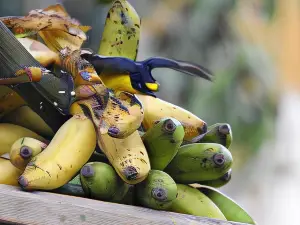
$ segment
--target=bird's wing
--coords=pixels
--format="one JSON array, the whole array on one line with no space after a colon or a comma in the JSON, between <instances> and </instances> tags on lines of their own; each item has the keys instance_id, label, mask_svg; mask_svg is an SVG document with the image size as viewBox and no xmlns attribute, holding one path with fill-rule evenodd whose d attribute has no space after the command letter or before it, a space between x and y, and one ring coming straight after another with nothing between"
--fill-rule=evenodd
<instances>
[{"instance_id":1,"label":"bird's wing","mask_svg":"<svg viewBox=\"0 0 300 225\"><path fill-rule=\"evenodd\" d=\"M82 54L81 56L92 64L96 70L96 71L99 75L102 73L116 75L114 74L134 73L138 72L138 68L135 61L132 60L124 57L109 57L96 54L95 55L89 54Z\"/></svg>"}]
</instances>

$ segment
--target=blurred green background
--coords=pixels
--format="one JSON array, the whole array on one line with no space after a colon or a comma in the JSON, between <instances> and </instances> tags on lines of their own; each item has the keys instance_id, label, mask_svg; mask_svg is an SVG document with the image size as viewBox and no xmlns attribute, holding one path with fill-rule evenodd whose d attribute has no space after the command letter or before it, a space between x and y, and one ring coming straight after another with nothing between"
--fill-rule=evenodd
<instances>
[{"instance_id":1,"label":"blurred green background","mask_svg":"<svg viewBox=\"0 0 300 225\"><path fill-rule=\"evenodd\" d=\"M266 196L272 186L264 186L267 178L273 177L273 171L275 155L276 141L281 128L278 124L281 117L278 117L279 103L286 90L294 90L299 94L299 77L296 72L300 64L297 52L299 31L296 27L300 12L299 1L291 0L250 0L246 1L228 0L128 0L135 8L142 19L142 36L139 49L138 60L153 56L161 56L194 62L204 66L215 73L215 79L212 83L171 70L161 69L154 70L154 76L162 86L158 96L163 99L183 107L192 112L204 120L210 125L220 122L229 123L233 131L233 144L230 149L234 158L233 179L223 190L250 211L259 224L271 225L269 218L273 218L272 225L280 224L280 220L274 218L276 210L270 213L272 195ZM77 19L84 25L92 25L92 30L88 32L89 39L83 46L98 50L107 12L110 6L110 1L92 0L66 0L62 1L48 0L12 0L8 1L0 1L0 16L26 15L31 9L44 8L53 3L62 3L71 16ZM287 40L295 44L295 48L284 45ZM289 117L285 114L282 118ZM290 39L284 37L295 37Z\"/></svg>"}]
</instances>

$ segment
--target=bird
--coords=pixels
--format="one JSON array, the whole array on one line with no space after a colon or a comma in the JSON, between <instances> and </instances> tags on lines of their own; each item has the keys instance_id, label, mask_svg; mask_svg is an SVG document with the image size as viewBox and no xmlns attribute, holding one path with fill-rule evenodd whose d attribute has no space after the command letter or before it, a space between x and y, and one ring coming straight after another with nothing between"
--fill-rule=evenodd
<instances>
[{"instance_id":1,"label":"bird","mask_svg":"<svg viewBox=\"0 0 300 225\"><path fill-rule=\"evenodd\" d=\"M159 68L167 68L175 70L189 75L198 77L206 80L211 81L213 76L212 72L200 65L193 63L185 61L162 57L151 57L141 61L135 61L131 59L124 57L115 57L99 55L92 52L88 50L82 50L81 57L90 62L94 67L99 76L111 76L112 81L110 82L113 90L114 82L114 75L127 74L130 78L130 84L123 83L123 85L131 85L133 89L137 91L147 95L156 96L154 92L158 92L160 85L152 75L152 70ZM116 84L115 86L120 87L120 84ZM119 82L117 79L115 82Z\"/></svg>"}]
</instances>

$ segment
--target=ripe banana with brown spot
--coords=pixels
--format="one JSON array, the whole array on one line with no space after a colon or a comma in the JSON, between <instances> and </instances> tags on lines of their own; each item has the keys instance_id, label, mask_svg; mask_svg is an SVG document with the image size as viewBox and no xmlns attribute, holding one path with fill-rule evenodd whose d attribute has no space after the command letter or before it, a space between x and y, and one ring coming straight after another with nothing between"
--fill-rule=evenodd
<instances>
[{"instance_id":1,"label":"ripe banana with brown spot","mask_svg":"<svg viewBox=\"0 0 300 225\"><path fill-rule=\"evenodd\" d=\"M52 190L61 187L72 179L89 159L95 150L96 142L96 133L92 121L82 114L80 115L76 115L72 117L63 124L57 132L46 149L32 159L27 165L24 172L19 179L19 183L22 188L26 190Z\"/></svg>"},{"instance_id":2,"label":"ripe banana with brown spot","mask_svg":"<svg viewBox=\"0 0 300 225\"><path fill-rule=\"evenodd\" d=\"M171 117L178 120L183 126L185 131L185 135L184 140L190 141L195 137L204 133L206 133L207 129L207 124L203 120L199 118L195 115L188 111L182 108L159 98L157 98L147 95L135 94L141 102L144 108L144 119L142 123L143 126L146 131L153 126L156 122L161 120L163 118L167 117Z\"/></svg>"},{"instance_id":3,"label":"ripe banana with brown spot","mask_svg":"<svg viewBox=\"0 0 300 225\"><path fill-rule=\"evenodd\" d=\"M130 59L135 60L137 56L139 45L140 34L141 20L138 14L134 8L129 2L125 0L115 1L111 7L107 15L101 41L99 50L98 51L99 55L106 56L110 56L125 57ZM129 74L109 74L101 73L100 76L106 86L114 90L125 91L132 93L138 93L138 91L133 88L131 84L131 80Z\"/></svg>"},{"instance_id":4,"label":"ripe banana with brown spot","mask_svg":"<svg viewBox=\"0 0 300 225\"><path fill-rule=\"evenodd\" d=\"M150 163L148 155L146 149L140 136L137 130L135 132L126 138L122 139L112 138L107 134L98 136L98 144L100 148L104 153L107 157L114 168L119 175L126 183L131 184L135 184L140 182L144 180L147 176L150 170Z\"/></svg>"},{"instance_id":5,"label":"ripe banana with brown spot","mask_svg":"<svg viewBox=\"0 0 300 225\"><path fill-rule=\"evenodd\" d=\"M47 146L47 144L36 139L27 137L26 137L18 139L18 140L12 145L10 153L10 160L13 165L18 168L22 170L24 170L27 165L33 157L34 157L43 151Z\"/></svg>"},{"instance_id":6,"label":"ripe banana with brown spot","mask_svg":"<svg viewBox=\"0 0 300 225\"><path fill-rule=\"evenodd\" d=\"M4 154L9 153L14 142L21 138L26 137L30 137L38 140L43 142L47 142L47 140L36 133L26 128L17 125L6 123L0 123L0 156Z\"/></svg>"}]
</instances>

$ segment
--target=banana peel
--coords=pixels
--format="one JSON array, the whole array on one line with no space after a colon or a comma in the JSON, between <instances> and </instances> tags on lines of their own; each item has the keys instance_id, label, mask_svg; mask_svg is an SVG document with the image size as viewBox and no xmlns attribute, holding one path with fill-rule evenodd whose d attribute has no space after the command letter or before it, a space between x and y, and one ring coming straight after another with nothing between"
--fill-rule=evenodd
<instances>
[{"instance_id":1,"label":"banana peel","mask_svg":"<svg viewBox=\"0 0 300 225\"><path fill-rule=\"evenodd\" d=\"M203 185L194 185L200 192L204 194L212 201L213 201L222 212L228 221L238 222L243 223L252 224L256 224L256 223L246 211L245 209L244 209L237 203L232 199L223 193L216 189L215 188Z\"/></svg>"},{"instance_id":2,"label":"banana peel","mask_svg":"<svg viewBox=\"0 0 300 225\"><path fill-rule=\"evenodd\" d=\"M85 41L87 38L85 33L92 28L89 26L83 26L76 20L70 17L61 4L56 4L48 7L44 9L38 9L32 10L25 16L1 17L0 19L12 32L17 38L28 37L36 35L41 31L50 30L58 30L63 31L75 36L79 37Z\"/></svg>"}]
</instances>

